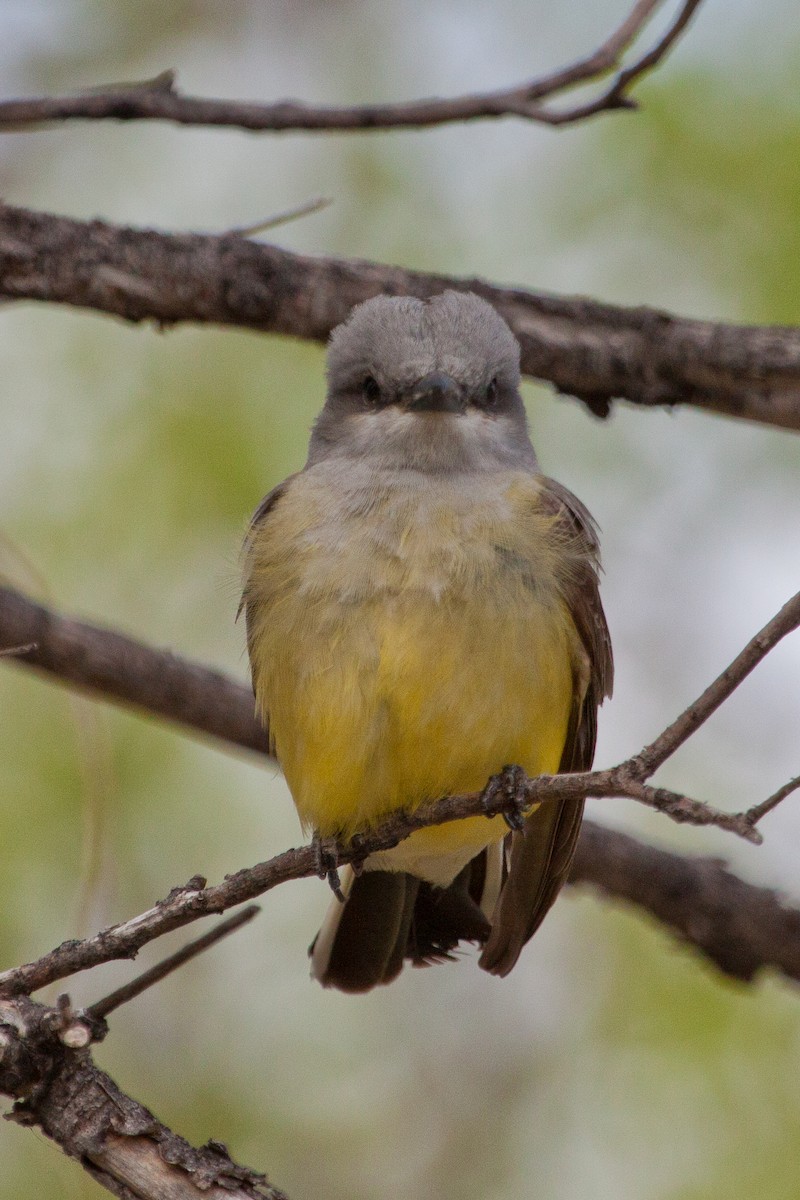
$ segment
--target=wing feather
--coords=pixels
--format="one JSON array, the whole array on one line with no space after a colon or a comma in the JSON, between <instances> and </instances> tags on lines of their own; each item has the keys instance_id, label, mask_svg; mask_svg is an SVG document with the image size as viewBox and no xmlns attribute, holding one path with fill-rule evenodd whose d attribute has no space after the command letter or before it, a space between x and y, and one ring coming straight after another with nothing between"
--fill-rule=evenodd
<instances>
[{"instance_id":1,"label":"wing feather","mask_svg":"<svg viewBox=\"0 0 800 1200\"><path fill-rule=\"evenodd\" d=\"M563 772L588 770L592 764L596 740L598 705L612 692L613 664L609 632L599 595L599 548L595 523L585 507L564 486L546 478L543 497L564 535L571 568L565 577L564 594L585 658L574 665L574 700L559 770ZM482 968L494 974L506 975L515 964L522 949L541 924L566 879L578 839L584 806L584 800L543 804L527 818L525 832L510 834L510 866L493 919L492 931L479 961Z\"/></svg>"}]
</instances>

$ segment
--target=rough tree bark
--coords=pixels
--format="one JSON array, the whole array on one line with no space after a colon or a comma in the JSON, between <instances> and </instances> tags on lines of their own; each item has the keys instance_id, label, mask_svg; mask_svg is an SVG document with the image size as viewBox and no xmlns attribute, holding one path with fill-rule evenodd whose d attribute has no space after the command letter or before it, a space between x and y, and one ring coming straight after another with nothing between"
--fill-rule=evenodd
<instances>
[{"instance_id":1,"label":"rough tree bark","mask_svg":"<svg viewBox=\"0 0 800 1200\"><path fill-rule=\"evenodd\" d=\"M107 312L133 322L155 321L162 329L183 321L229 325L323 341L355 304L380 293L431 296L449 287L474 291L489 300L509 323L521 344L523 373L583 400L596 415L606 416L615 397L646 407L684 405L800 431L800 331L783 327L749 327L678 318L652 309L614 307L583 298L567 298L492 285L482 280L423 273L370 262L308 257L233 235L170 234L77 220L0 205L0 299L52 302Z\"/></svg>"}]
</instances>

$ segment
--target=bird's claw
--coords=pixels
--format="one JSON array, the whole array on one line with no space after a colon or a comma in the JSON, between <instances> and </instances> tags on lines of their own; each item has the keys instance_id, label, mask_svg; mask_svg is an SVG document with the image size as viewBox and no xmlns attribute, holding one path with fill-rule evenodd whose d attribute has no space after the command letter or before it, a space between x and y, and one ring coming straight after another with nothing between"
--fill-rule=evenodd
<instances>
[{"instance_id":1,"label":"bird's claw","mask_svg":"<svg viewBox=\"0 0 800 1200\"><path fill-rule=\"evenodd\" d=\"M332 838L323 838L315 831L312 840L316 873L319 878L327 880L329 886L339 902L344 903L345 899L338 870L339 861L337 840Z\"/></svg>"},{"instance_id":2,"label":"bird's claw","mask_svg":"<svg viewBox=\"0 0 800 1200\"><path fill-rule=\"evenodd\" d=\"M350 861L350 866L354 876L357 877L361 875L363 871L365 862L368 855L363 848L363 838L361 834L355 833L351 838L349 843L350 849L354 852L354 856Z\"/></svg>"},{"instance_id":3,"label":"bird's claw","mask_svg":"<svg viewBox=\"0 0 800 1200\"><path fill-rule=\"evenodd\" d=\"M525 834L525 810L530 807L525 790L528 777L525 771L518 765L505 765L500 773L491 777L482 794L482 804L487 817L501 815L511 831Z\"/></svg>"}]
</instances>

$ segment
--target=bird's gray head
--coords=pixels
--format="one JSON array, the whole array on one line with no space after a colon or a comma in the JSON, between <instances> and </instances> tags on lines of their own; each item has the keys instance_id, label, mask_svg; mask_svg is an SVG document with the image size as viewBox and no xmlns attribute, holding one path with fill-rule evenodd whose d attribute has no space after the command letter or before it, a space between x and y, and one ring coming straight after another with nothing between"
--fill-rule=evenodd
<instances>
[{"instance_id":1,"label":"bird's gray head","mask_svg":"<svg viewBox=\"0 0 800 1200\"><path fill-rule=\"evenodd\" d=\"M519 345L506 323L489 304L474 294L447 291L425 302L414 298L380 296L359 305L331 335L327 358L328 392L326 404L315 425L309 451L309 466L331 457L372 462L388 468L443 472L506 468L536 469L535 456L527 432L525 412L519 392Z\"/></svg>"}]
</instances>

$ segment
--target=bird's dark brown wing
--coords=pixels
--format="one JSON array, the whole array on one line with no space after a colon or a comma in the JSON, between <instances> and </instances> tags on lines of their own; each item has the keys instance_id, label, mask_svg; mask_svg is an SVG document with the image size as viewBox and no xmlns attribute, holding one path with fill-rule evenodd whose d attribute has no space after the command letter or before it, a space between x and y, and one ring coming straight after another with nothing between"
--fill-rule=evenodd
<instances>
[{"instance_id":1,"label":"bird's dark brown wing","mask_svg":"<svg viewBox=\"0 0 800 1200\"><path fill-rule=\"evenodd\" d=\"M593 519L578 499L555 481L545 480L545 501L556 517L571 566L565 577L564 595L586 656L584 662L574 665L574 701L559 770L563 772L589 770L595 750L597 708L604 698L612 693L613 665L609 634L600 599L598 585L599 560L597 535ZM579 834L584 804L584 800L546 803L526 818L525 832L509 835L510 855L508 873L493 916L492 930L480 959L480 966L492 974L505 975L513 968L525 943L533 936L552 905L567 876Z\"/></svg>"}]
</instances>

